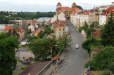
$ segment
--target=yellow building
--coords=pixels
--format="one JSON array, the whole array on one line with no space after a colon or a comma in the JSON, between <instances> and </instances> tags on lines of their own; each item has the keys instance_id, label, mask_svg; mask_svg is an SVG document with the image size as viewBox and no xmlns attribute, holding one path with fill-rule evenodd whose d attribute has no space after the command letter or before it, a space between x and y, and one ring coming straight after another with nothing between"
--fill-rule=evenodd
<instances>
[{"instance_id":1,"label":"yellow building","mask_svg":"<svg viewBox=\"0 0 114 75\"><path fill-rule=\"evenodd\" d=\"M64 13L66 18L69 19L70 19L70 17L71 13L76 12L82 10L82 7L78 5L74 2L71 7L67 7L61 6L63 5L59 2L60 3L57 3L56 9L56 13L57 15L61 13Z\"/></svg>"},{"instance_id":2,"label":"yellow building","mask_svg":"<svg viewBox=\"0 0 114 75\"><path fill-rule=\"evenodd\" d=\"M54 22L53 25L53 29L56 39L57 39L63 36L66 31L65 30L67 26L65 21L62 21L58 20Z\"/></svg>"}]
</instances>

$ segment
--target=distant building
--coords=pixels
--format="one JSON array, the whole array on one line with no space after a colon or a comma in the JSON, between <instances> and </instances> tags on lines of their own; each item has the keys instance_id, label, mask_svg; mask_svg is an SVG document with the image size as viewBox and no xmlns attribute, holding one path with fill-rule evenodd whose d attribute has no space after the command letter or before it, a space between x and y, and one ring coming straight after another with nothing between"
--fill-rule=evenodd
<instances>
[{"instance_id":1,"label":"distant building","mask_svg":"<svg viewBox=\"0 0 114 75\"><path fill-rule=\"evenodd\" d=\"M83 9L74 2L71 7L63 7L61 3L59 2L56 7L56 14L58 15L62 13L64 13L65 17L65 18L70 19L70 16L72 12L76 12L81 10Z\"/></svg>"},{"instance_id":2,"label":"distant building","mask_svg":"<svg viewBox=\"0 0 114 75\"><path fill-rule=\"evenodd\" d=\"M61 6L63 5L59 2L60 3L57 3L56 9L56 13L53 18L50 19L50 21L52 24L52 28L55 34L56 39L58 39L58 38L63 36L64 34L68 32L69 29L68 28L66 21L72 18L70 16L73 14L71 13L77 12L82 10L82 8L75 3L73 3L71 7L67 7Z\"/></svg>"},{"instance_id":3,"label":"distant building","mask_svg":"<svg viewBox=\"0 0 114 75\"><path fill-rule=\"evenodd\" d=\"M108 20L108 16L109 18L111 13L114 14L114 2L112 2L112 5L102 6L95 8L98 10L99 16L99 25L103 25L107 23Z\"/></svg>"},{"instance_id":4,"label":"distant building","mask_svg":"<svg viewBox=\"0 0 114 75\"><path fill-rule=\"evenodd\" d=\"M114 14L114 2L112 2L112 5L102 6L97 7L89 10L84 10L74 2L71 7L67 7L61 6L63 5L59 2L58 4L57 2L56 9L56 13L53 18L50 19L50 22L53 23L54 31L57 38L61 36L62 35L63 35L64 30L66 26L65 23L67 20L70 20L73 25L76 26L77 29L79 29L79 28L84 26L85 24L90 25L94 23L101 25L105 25L107 23L108 19L109 18L111 13ZM86 35L83 30L82 33L84 36L85 38L86 36ZM94 35L99 36L99 33L98 35L96 34Z\"/></svg>"},{"instance_id":5,"label":"distant building","mask_svg":"<svg viewBox=\"0 0 114 75\"><path fill-rule=\"evenodd\" d=\"M97 7L93 9L88 10L84 10L73 12L71 13L70 18L71 22L74 26L78 27L78 28L83 26L85 23L85 22L89 25L95 22L96 22L100 25L105 25L107 23L108 19L108 16L109 18L111 13L114 14L114 2L112 2L112 5L103 6Z\"/></svg>"},{"instance_id":6,"label":"distant building","mask_svg":"<svg viewBox=\"0 0 114 75\"><path fill-rule=\"evenodd\" d=\"M89 26L90 25L94 22L98 22L98 18L100 18L98 16L94 11L90 10L83 10L81 11L72 13L71 18L72 19L70 19L72 24L78 28L84 26L86 22Z\"/></svg>"},{"instance_id":7,"label":"distant building","mask_svg":"<svg viewBox=\"0 0 114 75\"><path fill-rule=\"evenodd\" d=\"M23 25L37 25L38 23L38 21L36 20L23 20Z\"/></svg>"},{"instance_id":8,"label":"distant building","mask_svg":"<svg viewBox=\"0 0 114 75\"><path fill-rule=\"evenodd\" d=\"M18 36L19 40L23 40L25 37L25 30L23 28L19 28L15 30L18 30L16 31L19 37Z\"/></svg>"},{"instance_id":9,"label":"distant building","mask_svg":"<svg viewBox=\"0 0 114 75\"><path fill-rule=\"evenodd\" d=\"M66 32L65 29L67 30L66 26L67 28L67 26L65 21L62 21L58 20L54 22L53 25L53 29L56 39L57 39L63 36L65 33Z\"/></svg>"},{"instance_id":10,"label":"distant building","mask_svg":"<svg viewBox=\"0 0 114 75\"><path fill-rule=\"evenodd\" d=\"M0 32L6 32L14 29L14 25L12 24L0 24Z\"/></svg>"},{"instance_id":11,"label":"distant building","mask_svg":"<svg viewBox=\"0 0 114 75\"><path fill-rule=\"evenodd\" d=\"M16 22L14 23L20 26L29 25L33 24L31 25L37 25L38 23L38 21L36 20L11 20L12 22Z\"/></svg>"},{"instance_id":12,"label":"distant building","mask_svg":"<svg viewBox=\"0 0 114 75\"><path fill-rule=\"evenodd\" d=\"M24 25L23 24L23 20L11 20L11 21L20 26Z\"/></svg>"}]
</instances>

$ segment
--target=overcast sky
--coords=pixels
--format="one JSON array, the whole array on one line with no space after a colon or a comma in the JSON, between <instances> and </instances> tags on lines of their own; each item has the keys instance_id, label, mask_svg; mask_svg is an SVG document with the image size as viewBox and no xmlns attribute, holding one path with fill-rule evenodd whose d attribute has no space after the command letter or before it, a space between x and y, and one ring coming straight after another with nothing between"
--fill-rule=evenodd
<instances>
[{"instance_id":1,"label":"overcast sky","mask_svg":"<svg viewBox=\"0 0 114 75\"><path fill-rule=\"evenodd\" d=\"M95 6L104 5L108 5L112 3L110 2L114 2L114 0L0 0L0 12L1 10L4 11L55 11L56 5L58 2L61 2L63 6L71 6L73 2L76 2L76 4L81 6L85 9L89 9L95 7Z\"/></svg>"}]
</instances>

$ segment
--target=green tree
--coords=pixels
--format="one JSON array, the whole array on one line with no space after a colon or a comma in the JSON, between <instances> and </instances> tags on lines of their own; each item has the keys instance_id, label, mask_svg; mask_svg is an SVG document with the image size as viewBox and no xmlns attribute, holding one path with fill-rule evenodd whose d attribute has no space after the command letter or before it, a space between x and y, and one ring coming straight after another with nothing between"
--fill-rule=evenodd
<instances>
[{"instance_id":1,"label":"green tree","mask_svg":"<svg viewBox=\"0 0 114 75\"><path fill-rule=\"evenodd\" d=\"M94 30L98 25L98 23L97 22L93 22L93 23L89 25L85 22L85 25L79 29L81 30L79 31L84 30L86 32L87 36L87 38L92 38L92 33Z\"/></svg>"},{"instance_id":2,"label":"green tree","mask_svg":"<svg viewBox=\"0 0 114 75\"><path fill-rule=\"evenodd\" d=\"M39 33L41 34L37 35L41 38L42 38L50 34L51 33L52 33L51 25L45 25L44 27L44 31Z\"/></svg>"},{"instance_id":3,"label":"green tree","mask_svg":"<svg viewBox=\"0 0 114 75\"><path fill-rule=\"evenodd\" d=\"M87 50L87 51L90 55L91 49L91 45L93 42L93 40L91 39L87 39L82 45L85 50Z\"/></svg>"},{"instance_id":4,"label":"green tree","mask_svg":"<svg viewBox=\"0 0 114 75\"><path fill-rule=\"evenodd\" d=\"M103 72L98 75L111 75L109 70L107 70Z\"/></svg>"},{"instance_id":5,"label":"green tree","mask_svg":"<svg viewBox=\"0 0 114 75\"><path fill-rule=\"evenodd\" d=\"M57 40L48 38L38 38L35 40L31 41L30 45L29 46L31 50L32 50L35 55L36 60L46 60L49 58L47 57L52 57L57 55L58 53L63 51L68 45L68 41L67 37L63 37Z\"/></svg>"},{"instance_id":6,"label":"green tree","mask_svg":"<svg viewBox=\"0 0 114 75\"><path fill-rule=\"evenodd\" d=\"M86 66L90 66L95 70L103 70L108 69L110 64L114 62L114 47L106 47L100 51L93 59L94 60L89 61L86 65Z\"/></svg>"},{"instance_id":7,"label":"green tree","mask_svg":"<svg viewBox=\"0 0 114 75\"><path fill-rule=\"evenodd\" d=\"M15 69L16 65L15 51L15 48L19 47L18 46L18 41L15 37L11 37L6 34L2 33L1 35L0 33L0 74L3 75L12 75L12 71Z\"/></svg>"},{"instance_id":8,"label":"green tree","mask_svg":"<svg viewBox=\"0 0 114 75\"><path fill-rule=\"evenodd\" d=\"M113 62L108 66L110 67L108 67L110 71L114 74L114 62Z\"/></svg>"},{"instance_id":9,"label":"green tree","mask_svg":"<svg viewBox=\"0 0 114 75\"><path fill-rule=\"evenodd\" d=\"M55 42L53 39L45 38L41 38L31 41L31 42L29 46L35 55L36 60L47 60L47 56L48 58L51 54L53 46Z\"/></svg>"},{"instance_id":10,"label":"green tree","mask_svg":"<svg viewBox=\"0 0 114 75\"><path fill-rule=\"evenodd\" d=\"M62 37L57 40L56 39L56 44L54 46L54 53L55 55L59 53L59 52L63 52L64 49L68 46L69 46L68 42L69 44L69 38L67 36L63 36L65 37Z\"/></svg>"},{"instance_id":11,"label":"green tree","mask_svg":"<svg viewBox=\"0 0 114 75\"><path fill-rule=\"evenodd\" d=\"M114 19L111 17L113 17L112 13L111 16L109 18L108 22L104 27L102 34L102 44L106 46L106 45L110 45L114 46Z\"/></svg>"},{"instance_id":12,"label":"green tree","mask_svg":"<svg viewBox=\"0 0 114 75\"><path fill-rule=\"evenodd\" d=\"M9 18L3 15L0 15L0 24L6 24L10 23Z\"/></svg>"},{"instance_id":13,"label":"green tree","mask_svg":"<svg viewBox=\"0 0 114 75\"><path fill-rule=\"evenodd\" d=\"M87 50L87 51L90 55L92 50L94 48L100 48L98 47L102 46L101 41L101 39L89 38L82 44L82 45L85 50Z\"/></svg>"}]
</instances>

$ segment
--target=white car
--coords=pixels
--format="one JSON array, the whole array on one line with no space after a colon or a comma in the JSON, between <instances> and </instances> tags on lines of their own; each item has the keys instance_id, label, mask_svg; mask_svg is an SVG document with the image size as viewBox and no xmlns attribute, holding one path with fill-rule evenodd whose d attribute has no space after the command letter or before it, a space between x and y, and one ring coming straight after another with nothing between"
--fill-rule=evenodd
<instances>
[{"instance_id":1,"label":"white car","mask_svg":"<svg viewBox=\"0 0 114 75\"><path fill-rule=\"evenodd\" d=\"M75 47L77 50L79 48L79 44L76 44Z\"/></svg>"}]
</instances>

